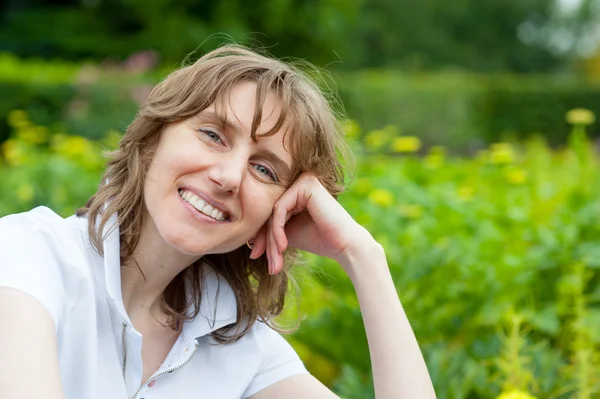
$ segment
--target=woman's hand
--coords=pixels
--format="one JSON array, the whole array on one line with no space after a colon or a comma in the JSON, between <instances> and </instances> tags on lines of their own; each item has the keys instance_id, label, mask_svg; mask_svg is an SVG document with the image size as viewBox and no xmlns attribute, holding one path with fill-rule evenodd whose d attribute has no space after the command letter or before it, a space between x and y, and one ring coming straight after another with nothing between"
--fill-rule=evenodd
<instances>
[{"instance_id":1,"label":"woman's hand","mask_svg":"<svg viewBox=\"0 0 600 399\"><path fill-rule=\"evenodd\" d=\"M375 243L371 235L350 216L347 212L329 193L314 175L305 173L285 192L275 204L271 218L259 232L255 239L254 248L251 253L250 258L258 258L266 251L269 263L269 273L274 274L279 273L283 267L283 258L282 254L286 248L290 246L322 256L328 257L337 261L344 267L349 264L348 260L358 251L369 248L369 245Z\"/></svg>"}]
</instances>

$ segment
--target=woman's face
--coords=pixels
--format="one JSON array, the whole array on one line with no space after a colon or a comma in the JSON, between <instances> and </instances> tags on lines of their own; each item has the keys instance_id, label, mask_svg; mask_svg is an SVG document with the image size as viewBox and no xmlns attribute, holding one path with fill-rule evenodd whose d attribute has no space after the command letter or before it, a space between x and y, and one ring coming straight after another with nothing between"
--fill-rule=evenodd
<instances>
[{"instance_id":1,"label":"woman's face","mask_svg":"<svg viewBox=\"0 0 600 399\"><path fill-rule=\"evenodd\" d=\"M194 256L232 251L242 245L258 231L270 217L274 204L283 193L291 177L292 157L284 147L283 130L270 137L259 138L257 144L252 141L250 134L255 107L256 85L251 82L243 82L233 88L227 105L226 120L220 120L213 105L193 117L168 125L163 132L147 175L144 191L148 219L143 228L158 234L169 246L181 253ZM263 108L263 119L257 134L266 132L276 123L281 107L275 96L268 96Z\"/></svg>"}]
</instances>

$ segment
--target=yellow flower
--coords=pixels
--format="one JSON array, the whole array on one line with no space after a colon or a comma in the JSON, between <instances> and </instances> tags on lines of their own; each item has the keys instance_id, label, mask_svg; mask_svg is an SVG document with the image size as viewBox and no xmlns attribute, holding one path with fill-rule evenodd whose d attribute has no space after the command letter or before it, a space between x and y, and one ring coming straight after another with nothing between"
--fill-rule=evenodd
<instances>
[{"instance_id":1,"label":"yellow flower","mask_svg":"<svg viewBox=\"0 0 600 399\"><path fill-rule=\"evenodd\" d=\"M82 166L89 170L96 170L103 167L104 161L99 143L80 136L72 136L59 134L55 134L52 138L52 150L61 156Z\"/></svg>"},{"instance_id":2,"label":"yellow flower","mask_svg":"<svg viewBox=\"0 0 600 399\"><path fill-rule=\"evenodd\" d=\"M18 142L13 139L9 139L4 142L2 146L2 152L5 159L9 166L17 166L22 164L24 160L25 155L23 149Z\"/></svg>"},{"instance_id":3,"label":"yellow flower","mask_svg":"<svg viewBox=\"0 0 600 399\"><path fill-rule=\"evenodd\" d=\"M350 119L346 119L342 124L343 129L345 133L346 138L349 139L354 139L358 137L361 131L360 127L356 121Z\"/></svg>"},{"instance_id":4,"label":"yellow flower","mask_svg":"<svg viewBox=\"0 0 600 399\"><path fill-rule=\"evenodd\" d=\"M367 147L372 150L377 150L384 146L388 141L388 136L385 131L381 130L375 130L368 132L365 138L365 143Z\"/></svg>"},{"instance_id":5,"label":"yellow flower","mask_svg":"<svg viewBox=\"0 0 600 399\"><path fill-rule=\"evenodd\" d=\"M430 167L435 169L440 167L444 164L446 156L446 148L442 146L434 146L430 148L428 155L427 155L424 160L426 166Z\"/></svg>"},{"instance_id":6,"label":"yellow flower","mask_svg":"<svg viewBox=\"0 0 600 399\"><path fill-rule=\"evenodd\" d=\"M93 151L92 146L89 140L83 137L79 136L69 136L57 135L53 138L53 142L52 144L55 150L60 154L70 159L79 159L90 153L90 151Z\"/></svg>"},{"instance_id":7,"label":"yellow flower","mask_svg":"<svg viewBox=\"0 0 600 399\"><path fill-rule=\"evenodd\" d=\"M7 117L7 121L10 126L14 128L22 128L29 125L28 115L25 111L21 110L14 110L9 112Z\"/></svg>"},{"instance_id":8,"label":"yellow flower","mask_svg":"<svg viewBox=\"0 0 600 399\"><path fill-rule=\"evenodd\" d=\"M595 121L595 114L590 110L582 108L576 108L568 111L565 116L566 120L569 124L576 125L582 125L584 126L593 124Z\"/></svg>"},{"instance_id":9,"label":"yellow flower","mask_svg":"<svg viewBox=\"0 0 600 399\"><path fill-rule=\"evenodd\" d=\"M416 152L420 150L422 146L422 144L419 138L414 136L401 136L399 137L395 137L392 141L391 147L392 151L400 153L411 153Z\"/></svg>"},{"instance_id":10,"label":"yellow flower","mask_svg":"<svg viewBox=\"0 0 600 399\"><path fill-rule=\"evenodd\" d=\"M89 153L91 149L91 144L88 139L80 136L71 136L67 139L66 148L67 152L74 156L81 156L85 155Z\"/></svg>"},{"instance_id":11,"label":"yellow flower","mask_svg":"<svg viewBox=\"0 0 600 399\"><path fill-rule=\"evenodd\" d=\"M463 186L458 189L457 194L457 195L461 200L466 201L470 200L473 197L475 190L472 186Z\"/></svg>"},{"instance_id":12,"label":"yellow flower","mask_svg":"<svg viewBox=\"0 0 600 399\"><path fill-rule=\"evenodd\" d=\"M535 397L525 392L518 390L514 390L507 392L503 392L502 394L497 397L497 399L536 399Z\"/></svg>"},{"instance_id":13,"label":"yellow flower","mask_svg":"<svg viewBox=\"0 0 600 399\"><path fill-rule=\"evenodd\" d=\"M48 139L49 133L48 129L46 127L29 125L30 126L23 127L18 130L17 137L22 140L30 144L37 144L44 143Z\"/></svg>"},{"instance_id":14,"label":"yellow flower","mask_svg":"<svg viewBox=\"0 0 600 399\"><path fill-rule=\"evenodd\" d=\"M416 219L420 218L423 214L423 208L419 205L403 205L398 208L399 213L404 217L410 219Z\"/></svg>"},{"instance_id":15,"label":"yellow flower","mask_svg":"<svg viewBox=\"0 0 600 399\"><path fill-rule=\"evenodd\" d=\"M399 127L392 125L388 125L383 128L378 130L374 130L367 133L365 139L365 143L368 148L372 150L377 150L385 146L389 143L391 139L399 135L400 134Z\"/></svg>"},{"instance_id":16,"label":"yellow flower","mask_svg":"<svg viewBox=\"0 0 600 399\"><path fill-rule=\"evenodd\" d=\"M30 201L34 196L34 189L32 185L30 184L24 183L19 186L16 191L17 196L21 201L26 202Z\"/></svg>"},{"instance_id":17,"label":"yellow flower","mask_svg":"<svg viewBox=\"0 0 600 399\"><path fill-rule=\"evenodd\" d=\"M522 185L526 183L527 181L528 175L527 171L526 171L522 169L518 169L514 168L516 169L511 169L506 172L505 175L506 180L511 184L516 185Z\"/></svg>"},{"instance_id":18,"label":"yellow flower","mask_svg":"<svg viewBox=\"0 0 600 399\"><path fill-rule=\"evenodd\" d=\"M494 164L509 164L515 161L515 151L513 147L508 143L496 143L491 146L490 151L490 162Z\"/></svg>"},{"instance_id":19,"label":"yellow flower","mask_svg":"<svg viewBox=\"0 0 600 399\"><path fill-rule=\"evenodd\" d=\"M375 204L382 207L388 207L394 203L394 199L393 195L390 191L383 189L377 189L373 191L369 196L369 200Z\"/></svg>"}]
</instances>

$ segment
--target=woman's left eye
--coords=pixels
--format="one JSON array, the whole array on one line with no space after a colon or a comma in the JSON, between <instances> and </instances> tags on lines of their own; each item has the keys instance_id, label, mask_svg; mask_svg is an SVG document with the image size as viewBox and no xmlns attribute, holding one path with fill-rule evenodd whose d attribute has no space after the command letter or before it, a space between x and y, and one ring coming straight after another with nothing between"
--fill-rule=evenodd
<instances>
[{"instance_id":1,"label":"woman's left eye","mask_svg":"<svg viewBox=\"0 0 600 399\"><path fill-rule=\"evenodd\" d=\"M268 177L272 180L276 182L277 182L277 178L274 172L273 172L267 167L263 165L259 164L255 164L254 167L258 172Z\"/></svg>"},{"instance_id":2,"label":"woman's left eye","mask_svg":"<svg viewBox=\"0 0 600 399\"><path fill-rule=\"evenodd\" d=\"M219 135L215 132L209 129L199 129L199 131L209 138L211 140L218 143L223 141Z\"/></svg>"}]
</instances>

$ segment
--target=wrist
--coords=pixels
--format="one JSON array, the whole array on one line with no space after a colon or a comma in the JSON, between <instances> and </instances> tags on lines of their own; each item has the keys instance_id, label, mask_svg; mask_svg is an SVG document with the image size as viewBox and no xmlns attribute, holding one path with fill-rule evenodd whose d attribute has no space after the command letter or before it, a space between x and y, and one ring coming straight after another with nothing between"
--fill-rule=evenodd
<instances>
[{"instance_id":1,"label":"wrist","mask_svg":"<svg viewBox=\"0 0 600 399\"><path fill-rule=\"evenodd\" d=\"M353 282L361 278L366 274L372 274L376 272L380 269L388 269L385 253L383 246L376 241L370 235L358 240L356 244L349 246L341 255L337 260Z\"/></svg>"}]
</instances>

